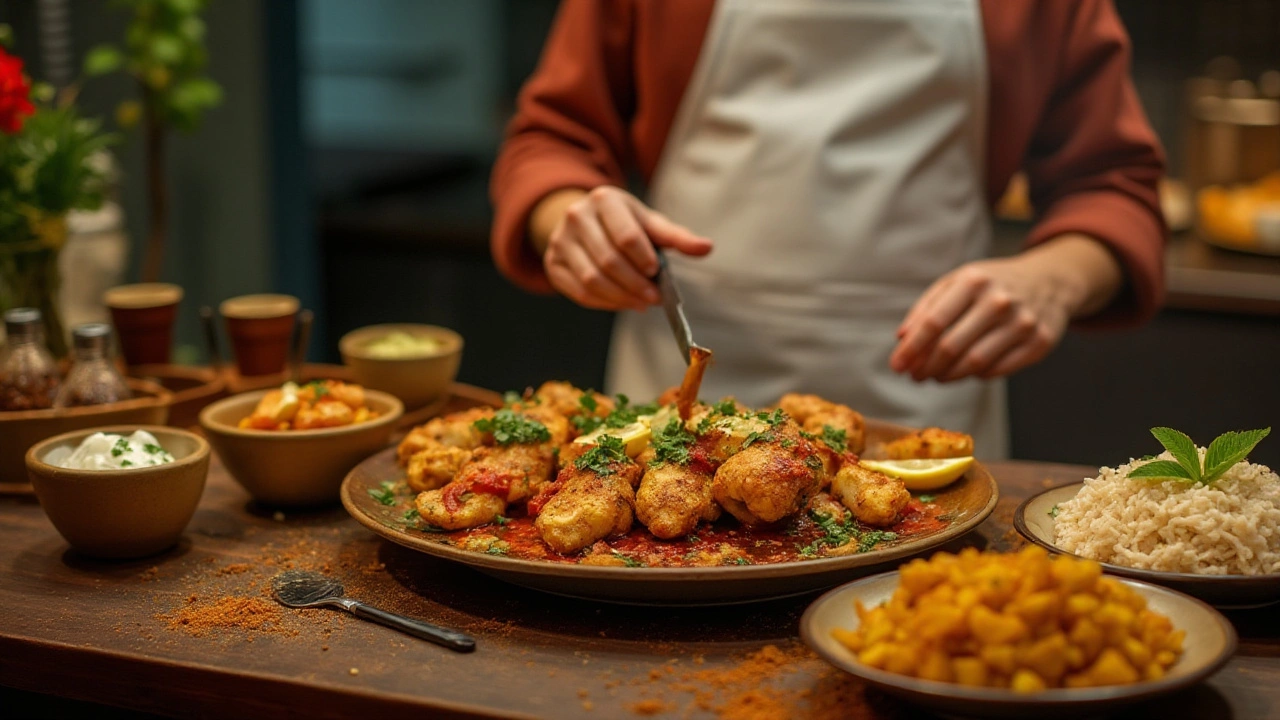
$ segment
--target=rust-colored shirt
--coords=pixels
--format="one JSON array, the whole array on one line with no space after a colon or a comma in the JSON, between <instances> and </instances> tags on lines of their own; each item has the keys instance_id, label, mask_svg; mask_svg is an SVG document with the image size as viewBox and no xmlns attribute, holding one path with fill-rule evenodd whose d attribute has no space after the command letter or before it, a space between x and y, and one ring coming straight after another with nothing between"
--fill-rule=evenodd
<instances>
[{"instance_id":1,"label":"rust-colored shirt","mask_svg":"<svg viewBox=\"0 0 1280 720\"><path fill-rule=\"evenodd\" d=\"M1167 233L1159 207L1157 185L1163 170L1163 153L1141 107L1129 77L1130 40L1110 0L981 0L990 87L985 192L993 204L1018 169L1026 171L1038 217L1028 239L1029 246L1067 232L1084 233L1108 245L1126 270L1127 290L1096 320L1109 324L1141 322L1155 313L1163 298L1163 248ZM540 200L556 189L624 185L628 169L652 176L699 54L714 0L564 0L537 70L525 86L492 177L491 193L496 209L491 251L500 270L518 285L533 291L552 291L539 259L526 239L529 215Z\"/></svg>"}]
</instances>

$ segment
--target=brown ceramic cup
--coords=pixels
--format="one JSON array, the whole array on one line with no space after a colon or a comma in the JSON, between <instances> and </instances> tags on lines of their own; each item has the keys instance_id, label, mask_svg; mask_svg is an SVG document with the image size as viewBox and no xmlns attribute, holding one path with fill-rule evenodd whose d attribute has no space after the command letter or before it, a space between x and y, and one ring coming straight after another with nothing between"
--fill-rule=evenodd
<instances>
[{"instance_id":1,"label":"brown ceramic cup","mask_svg":"<svg viewBox=\"0 0 1280 720\"><path fill-rule=\"evenodd\" d=\"M219 310L225 320L227 331L240 375L248 377L282 373L286 368L294 326L300 303L296 297L276 294L255 294L228 299L221 304Z\"/></svg>"},{"instance_id":2,"label":"brown ceramic cup","mask_svg":"<svg viewBox=\"0 0 1280 720\"><path fill-rule=\"evenodd\" d=\"M169 364L174 326L179 304L183 296L183 289L179 286L166 283L144 283L113 287L103 294L103 302L109 308L125 362L131 366L147 364Z\"/></svg>"}]
</instances>

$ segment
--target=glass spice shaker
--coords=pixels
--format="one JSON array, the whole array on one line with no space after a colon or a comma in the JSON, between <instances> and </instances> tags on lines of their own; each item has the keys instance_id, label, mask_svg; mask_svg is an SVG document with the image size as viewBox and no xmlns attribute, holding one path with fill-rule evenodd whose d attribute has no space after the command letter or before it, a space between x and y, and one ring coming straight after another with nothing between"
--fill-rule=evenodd
<instances>
[{"instance_id":1,"label":"glass spice shaker","mask_svg":"<svg viewBox=\"0 0 1280 720\"><path fill-rule=\"evenodd\" d=\"M123 378L110 359L111 327L104 323L91 323L77 326L72 332L74 363L53 402L56 408L106 404L130 398L131 393Z\"/></svg>"},{"instance_id":2,"label":"glass spice shaker","mask_svg":"<svg viewBox=\"0 0 1280 720\"><path fill-rule=\"evenodd\" d=\"M55 361L45 346L43 321L40 311L34 308L14 308L3 314L7 338L5 347L0 353L0 411L13 411L46 409L52 406L55 392L59 382L59 372Z\"/></svg>"}]
</instances>

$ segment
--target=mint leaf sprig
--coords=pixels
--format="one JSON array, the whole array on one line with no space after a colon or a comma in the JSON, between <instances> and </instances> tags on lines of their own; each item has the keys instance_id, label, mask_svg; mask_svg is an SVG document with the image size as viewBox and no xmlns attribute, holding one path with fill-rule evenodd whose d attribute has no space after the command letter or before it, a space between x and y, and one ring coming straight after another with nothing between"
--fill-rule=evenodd
<instances>
[{"instance_id":1,"label":"mint leaf sprig","mask_svg":"<svg viewBox=\"0 0 1280 720\"><path fill-rule=\"evenodd\" d=\"M1227 432L1214 439L1208 447L1202 464L1195 442L1185 434L1167 427L1151 428L1151 433L1175 459L1148 462L1130 471L1127 478L1180 479L1207 486L1219 479L1233 466L1244 459L1271 432L1269 427L1255 430Z\"/></svg>"}]
</instances>

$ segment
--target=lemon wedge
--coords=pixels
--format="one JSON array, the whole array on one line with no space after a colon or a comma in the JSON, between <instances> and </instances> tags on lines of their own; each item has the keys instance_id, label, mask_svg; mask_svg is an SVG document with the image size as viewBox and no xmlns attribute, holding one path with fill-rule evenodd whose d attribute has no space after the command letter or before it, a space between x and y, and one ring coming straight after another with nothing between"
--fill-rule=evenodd
<instances>
[{"instance_id":1,"label":"lemon wedge","mask_svg":"<svg viewBox=\"0 0 1280 720\"><path fill-rule=\"evenodd\" d=\"M864 467L902 480L907 490L920 491L935 490L951 483L963 476L973 462L973 457L960 457L943 459L870 460L861 460L860 464Z\"/></svg>"},{"instance_id":2,"label":"lemon wedge","mask_svg":"<svg viewBox=\"0 0 1280 720\"><path fill-rule=\"evenodd\" d=\"M611 436L619 438L624 444L626 453L629 457L634 458L641 454L648 446L651 436L651 430L649 424L643 421L638 421L619 428L603 427L575 439L574 443L587 444L596 444L601 436Z\"/></svg>"}]
</instances>

